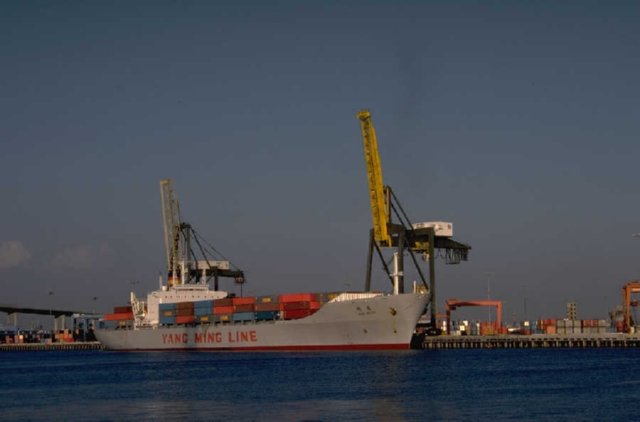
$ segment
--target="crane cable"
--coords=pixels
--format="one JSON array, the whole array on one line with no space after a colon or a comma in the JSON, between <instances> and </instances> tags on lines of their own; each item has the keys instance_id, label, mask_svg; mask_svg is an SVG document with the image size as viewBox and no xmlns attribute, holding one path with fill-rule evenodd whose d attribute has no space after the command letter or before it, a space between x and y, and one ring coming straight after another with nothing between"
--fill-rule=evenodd
<instances>
[{"instance_id":1,"label":"crane cable","mask_svg":"<svg viewBox=\"0 0 640 422\"><path fill-rule=\"evenodd\" d=\"M217 254L216 258L223 260L228 261L235 270L240 271L240 269L220 252L211 244L207 240L202 237L192 227L192 233L194 234L194 238L199 247L202 254L206 259L206 254L200 242L201 239L212 251L209 251L211 255Z\"/></svg>"}]
</instances>

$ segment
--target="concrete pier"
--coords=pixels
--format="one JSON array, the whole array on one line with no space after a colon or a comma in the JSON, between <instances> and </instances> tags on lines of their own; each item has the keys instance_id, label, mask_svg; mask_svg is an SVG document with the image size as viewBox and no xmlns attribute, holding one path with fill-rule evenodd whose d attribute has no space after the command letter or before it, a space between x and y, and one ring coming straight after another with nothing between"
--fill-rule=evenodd
<instances>
[{"instance_id":1,"label":"concrete pier","mask_svg":"<svg viewBox=\"0 0 640 422\"><path fill-rule=\"evenodd\" d=\"M428 349L518 349L541 348L635 348L640 347L640 336L616 333L604 333L602 334L545 335L506 335L484 336L446 336L426 337L413 343L417 348Z\"/></svg>"},{"instance_id":2,"label":"concrete pier","mask_svg":"<svg viewBox=\"0 0 640 422\"><path fill-rule=\"evenodd\" d=\"M61 342L57 343L34 343L12 344L0 344L0 352L11 352L22 351L26 352L31 351L61 351L102 350L103 348L102 343L95 341L97 342L81 342L65 343Z\"/></svg>"}]
</instances>

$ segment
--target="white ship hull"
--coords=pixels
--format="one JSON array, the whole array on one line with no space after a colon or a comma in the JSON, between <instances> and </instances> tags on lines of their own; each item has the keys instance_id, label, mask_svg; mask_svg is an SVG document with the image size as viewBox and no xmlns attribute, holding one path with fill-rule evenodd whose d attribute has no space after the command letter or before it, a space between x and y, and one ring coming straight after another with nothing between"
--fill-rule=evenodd
<instances>
[{"instance_id":1,"label":"white ship hull","mask_svg":"<svg viewBox=\"0 0 640 422\"><path fill-rule=\"evenodd\" d=\"M107 349L136 351L153 350L226 350L247 351L270 350L341 350L386 349L408 349L417 322L424 311L428 299L427 295L418 293L380 296L370 298L327 302L313 315L300 319L257 322L162 326L125 329L96 329L96 337Z\"/></svg>"}]
</instances>

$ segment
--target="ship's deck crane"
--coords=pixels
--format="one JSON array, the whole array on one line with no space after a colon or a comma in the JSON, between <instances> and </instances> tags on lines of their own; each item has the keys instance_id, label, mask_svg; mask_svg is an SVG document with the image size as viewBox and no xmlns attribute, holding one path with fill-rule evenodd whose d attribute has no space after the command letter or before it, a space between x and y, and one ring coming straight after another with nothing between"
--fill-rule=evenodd
<instances>
[{"instance_id":1,"label":"ship's deck crane","mask_svg":"<svg viewBox=\"0 0 640 422\"><path fill-rule=\"evenodd\" d=\"M373 251L377 252L386 273L394 287L394 293L404 293L404 252L408 251L422 282L430 293L431 327L436 328L436 290L435 263L436 251L443 251L447 264L456 264L467 259L470 246L453 240L450 234L439 232L439 225L435 222L412 224L392 189L383 183L382 170L377 143L377 139L369 110L361 110L357 116L360 121L368 180L373 227L370 231L370 236L365 285L365 291L371 291L371 274ZM391 274L380 248L396 248L394 255L394 272ZM416 258L414 252L421 253L429 262L429 283L427 283ZM399 222L394 222L393 215Z\"/></svg>"},{"instance_id":2,"label":"ship's deck crane","mask_svg":"<svg viewBox=\"0 0 640 422\"><path fill-rule=\"evenodd\" d=\"M245 281L243 272L236 268L231 269L232 265L220 253L197 234L191 225L181 220L179 204L172 188L172 183L170 179L164 179L160 181L162 212L167 271L168 275L168 286L181 285L192 283L207 283L212 277L214 281L214 290L218 290L219 277L227 277L234 278L236 283L241 284ZM200 260L192 246L192 239L199 250ZM222 259L214 260L210 259L211 255Z\"/></svg>"}]
</instances>

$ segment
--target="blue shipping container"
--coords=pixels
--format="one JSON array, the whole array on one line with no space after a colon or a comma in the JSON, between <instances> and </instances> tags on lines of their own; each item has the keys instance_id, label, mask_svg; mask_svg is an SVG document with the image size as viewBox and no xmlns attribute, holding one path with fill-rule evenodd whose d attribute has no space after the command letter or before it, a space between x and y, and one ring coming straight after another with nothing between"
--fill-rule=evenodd
<instances>
[{"instance_id":1,"label":"blue shipping container","mask_svg":"<svg viewBox=\"0 0 640 422\"><path fill-rule=\"evenodd\" d=\"M213 314L213 309L212 307L210 308L194 308L194 315L197 316L203 316Z\"/></svg>"},{"instance_id":2,"label":"blue shipping container","mask_svg":"<svg viewBox=\"0 0 640 422\"><path fill-rule=\"evenodd\" d=\"M273 320L278 319L279 313L278 311L260 311L255 313L256 320L262 321L267 320Z\"/></svg>"},{"instance_id":3,"label":"blue shipping container","mask_svg":"<svg viewBox=\"0 0 640 422\"><path fill-rule=\"evenodd\" d=\"M234 313L232 319L237 322L246 321L250 321L254 320L255 316L256 315L252 312L242 312L238 313Z\"/></svg>"},{"instance_id":4,"label":"blue shipping container","mask_svg":"<svg viewBox=\"0 0 640 422\"><path fill-rule=\"evenodd\" d=\"M213 300L202 300L200 301L194 301L194 307L195 309L199 308L203 308L212 309L213 307Z\"/></svg>"},{"instance_id":5,"label":"blue shipping container","mask_svg":"<svg viewBox=\"0 0 640 422\"><path fill-rule=\"evenodd\" d=\"M159 304L159 308L162 312L162 310L175 310L176 308L176 304L174 303L161 303Z\"/></svg>"},{"instance_id":6,"label":"blue shipping container","mask_svg":"<svg viewBox=\"0 0 640 422\"><path fill-rule=\"evenodd\" d=\"M169 317L160 316L159 321L160 324L167 325L172 325L176 323L176 319L175 316Z\"/></svg>"}]
</instances>

